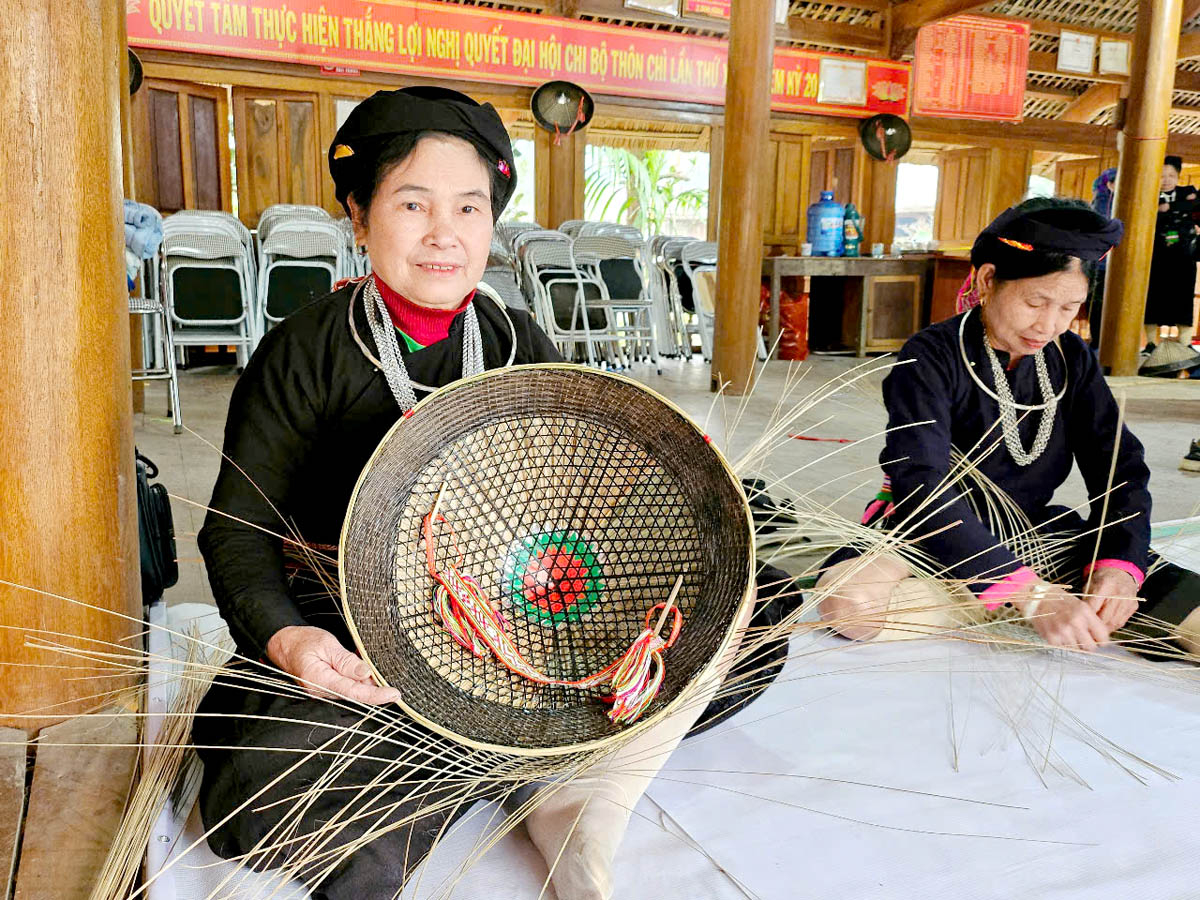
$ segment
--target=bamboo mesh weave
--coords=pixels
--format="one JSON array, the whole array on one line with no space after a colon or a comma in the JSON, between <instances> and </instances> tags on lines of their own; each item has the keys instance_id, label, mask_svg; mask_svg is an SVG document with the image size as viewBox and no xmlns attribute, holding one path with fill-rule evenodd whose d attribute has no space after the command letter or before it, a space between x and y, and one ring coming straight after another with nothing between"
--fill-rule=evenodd
<instances>
[{"instance_id":1,"label":"bamboo mesh weave","mask_svg":"<svg viewBox=\"0 0 1200 900\"><path fill-rule=\"evenodd\" d=\"M622 730L609 722L599 691L541 685L512 674L493 658L477 659L451 639L431 613L432 581L427 571L421 525L444 484L440 509L452 528L437 531L437 564L440 571L452 562L479 581L488 599L497 599L515 642L528 661L552 677L571 680L595 673L620 656L642 630L647 610L666 599L679 574L684 578L677 602L685 621L678 643L666 653L666 680L643 721L650 721L711 664L727 641L738 609L749 589L753 568L753 532L740 484L694 423L667 402L628 379L573 366L529 366L495 371L446 387L421 403L387 435L360 479L344 526L340 565L344 608L365 657L387 683L398 688L409 713L464 743L516 752L564 752L613 738ZM532 594L526 564L549 546L562 572L550 572L551 583L579 601L560 615L548 606L548 597Z\"/></svg>"}]
</instances>

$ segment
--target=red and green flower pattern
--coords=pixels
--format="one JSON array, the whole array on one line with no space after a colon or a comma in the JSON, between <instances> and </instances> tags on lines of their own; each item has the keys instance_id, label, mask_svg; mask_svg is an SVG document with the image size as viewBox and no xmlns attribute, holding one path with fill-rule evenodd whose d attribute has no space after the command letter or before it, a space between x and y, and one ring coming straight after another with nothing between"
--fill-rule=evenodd
<instances>
[{"instance_id":1,"label":"red and green flower pattern","mask_svg":"<svg viewBox=\"0 0 1200 900\"><path fill-rule=\"evenodd\" d=\"M504 563L504 581L509 601L529 618L543 625L554 626L578 621L600 600L604 587L599 556L586 540L573 531L553 531L540 533L517 541L510 548Z\"/></svg>"}]
</instances>

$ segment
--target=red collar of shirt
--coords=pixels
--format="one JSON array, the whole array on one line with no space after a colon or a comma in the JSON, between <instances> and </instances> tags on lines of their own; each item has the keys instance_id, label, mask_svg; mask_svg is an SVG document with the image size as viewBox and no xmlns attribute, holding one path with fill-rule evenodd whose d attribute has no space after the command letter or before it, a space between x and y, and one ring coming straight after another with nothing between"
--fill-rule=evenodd
<instances>
[{"instance_id":1,"label":"red collar of shirt","mask_svg":"<svg viewBox=\"0 0 1200 900\"><path fill-rule=\"evenodd\" d=\"M414 303L396 292L376 275L376 282L394 325L421 346L428 346L448 337L450 326L455 317L464 311L475 295L474 289L457 308L451 309L428 308Z\"/></svg>"}]
</instances>

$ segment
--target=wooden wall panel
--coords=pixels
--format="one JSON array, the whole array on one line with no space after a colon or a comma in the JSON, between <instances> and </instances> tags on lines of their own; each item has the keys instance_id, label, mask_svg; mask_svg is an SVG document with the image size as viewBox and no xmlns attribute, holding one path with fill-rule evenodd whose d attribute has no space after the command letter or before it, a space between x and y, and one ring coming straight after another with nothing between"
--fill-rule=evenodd
<instances>
[{"instance_id":1,"label":"wooden wall panel","mask_svg":"<svg viewBox=\"0 0 1200 900\"><path fill-rule=\"evenodd\" d=\"M280 168L277 124L278 104L272 99L257 98L235 103L235 123L239 122L238 113L242 114L240 126L237 130L237 142L239 194L239 215L246 224L256 223L263 209L279 201Z\"/></svg>"},{"instance_id":2,"label":"wooden wall panel","mask_svg":"<svg viewBox=\"0 0 1200 900\"><path fill-rule=\"evenodd\" d=\"M148 78L131 103L132 152L138 200L155 207L165 214L185 208L232 209L232 201L229 144L227 88L217 86Z\"/></svg>"},{"instance_id":3,"label":"wooden wall panel","mask_svg":"<svg viewBox=\"0 0 1200 900\"><path fill-rule=\"evenodd\" d=\"M184 208L185 202L181 153L181 138L177 94L171 91L152 88L148 93L149 107L150 150L152 162L152 183L144 186L143 195L164 214Z\"/></svg>"},{"instance_id":4,"label":"wooden wall panel","mask_svg":"<svg viewBox=\"0 0 1200 900\"><path fill-rule=\"evenodd\" d=\"M849 202L859 202L853 197L855 168L854 151L853 147L840 147L834 151L834 165L832 187L836 201L845 204Z\"/></svg>"},{"instance_id":5,"label":"wooden wall panel","mask_svg":"<svg viewBox=\"0 0 1200 900\"><path fill-rule=\"evenodd\" d=\"M275 92L238 88L234 88L234 118L237 147L239 186L239 216L246 225L253 228L265 207L278 203L329 205L329 193L325 188L324 157L320 148L321 139L316 95L296 92Z\"/></svg>"},{"instance_id":6,"label":"wooden wall panel","mask_svg":"<svg viewBox=\"0 0 1200 900\"><path fill-rule=\"evenodd\" d=\"M320 195L318 157L318 143L315 100L289 100L284 103L285 115L285 129L283 135L287 143L288 178L283 193L290 198L286 202L320 204Z\"/></svg>"},{"instance_id":7,"label":"wooden wall panel","mask_svg":"<svg viewBox=\"0 0 1200 900\"><path fill-rule=\"evenodd\" d=\"M810 194L812 142L810 137L790 134L773 134L762 156L763 171L774 173L774 189L765 192L763 225L765 252L769 254L794 254L799 252L799 244L804 241L806 212Z\"/></svg>"},{"instance_id":8,"label":"wooden wall panel","mask_svg":"<svg viewBox=\"0 0 1200 900\"><path fill-rule=\"evenodd\" d=\"M209 97L189 97L190 115L192 168L194 173L195 189L194 207L200 209L221 210L221 196L219 140L226 134L226 128L218 127L216 102Z\"/></svg>"},{"instance_id":9,"label":"wooden wall panel","mask_svg":"<svg viewBox=\"0 0 1200 900\"><path fill-rule=\"evenodd\" d=\"M1110 155L1091 158L1059 161L1055 167L1055 193L1060 196L1071 197L1085 200L1090 203L1093 198L1093 183L1102 170L1116 165L1117 160Z\"/></svg>"}]
</instances>

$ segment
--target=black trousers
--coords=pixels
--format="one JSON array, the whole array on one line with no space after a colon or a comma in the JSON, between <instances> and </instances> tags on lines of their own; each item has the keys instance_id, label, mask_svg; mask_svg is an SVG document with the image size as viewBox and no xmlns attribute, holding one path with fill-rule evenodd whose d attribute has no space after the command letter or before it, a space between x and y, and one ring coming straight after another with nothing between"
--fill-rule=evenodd
<instances>
[{"instance_id":1,"label":"black trousers","mask_svg":"<svg viewBox=\"0 0 1200 900\"><path fill-rule=\"evenodd\" d=\"M407 875L423 860L439 836L477 801L491 795L487 786L465 791L446 777L446 765L426 755L423 738L431 737L393 708L382 712L379 721L365 721L362 713L314 698L272 695L238 685L239 666L229 667L202 701L192 734L204 767L199 806L212 850L226 859L251 854L245 864L259 870L279 867L306 843L305 837L330 823L345 823L325 848L341 847L387 825L405 821L402 826L366 844L322 877L328 863L315 862L299 876L314 889L314 898L357 900L391 896L401 889ZM324 778L324 785L304 799L309 803L301 815L291 814L286 832L279 827L296 805L296 798ZM275 851L261 852L260 842L271 845L290 838L296 841ZM405 720L404 736L394 735L396 721ZM359 791L377 778L382 786ZM358 756L347 766L343 754ZM283 753L268 748L295 748Z\"/></svg>"},{"instance_id":2,"label":"black trousers","mask_svg":"<svg viewBox=\"0 0 1200 900\"><path fill-rule=\"evenodd\" d=\"M395 894L445 831L477 801L499 796L500 789L486 783L466 793L448 777L445 763L412 754L433 736L392 708L381 713L382 721L364 723L361 713L305 696L278 696L251 688L247 664L233 664L218 678L202 702L192 734L204 767L199 806L212 851L226 859L253 854L245 863L258 870L280 867L302 841L273 853L254 853L259 844L280 841L279 827L299 796L340 765L339 752L349 752L369 738L342 734L348 728L369 734L386 733L391 722L405 721L405 739L379 741L315 793L301 815L288 820L299 838L333 822L349 821L327 845L334 848L359 839L384 824L413 819L364 845L327 875L317 865L299 875L324 900L370 900ZM726 681L727 687L698 718L693 735L736 713L759 696L782 669L787 653L787 637L781 636L737 661ZM801 602L784 571L764 566L758 571L758 600L751 628L776 624ZM378 778L396 786L386 790L374 789L361 796L356 789ZM267 748L325 749L325 753L304 759L304 752L281 752Z\"/></svg>"}]
</instances>

